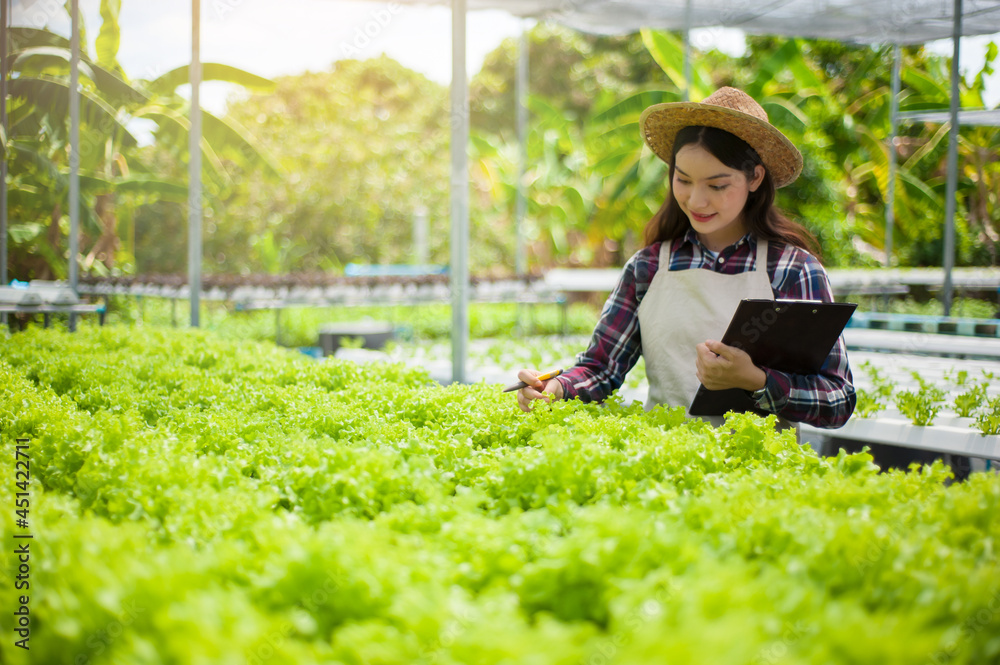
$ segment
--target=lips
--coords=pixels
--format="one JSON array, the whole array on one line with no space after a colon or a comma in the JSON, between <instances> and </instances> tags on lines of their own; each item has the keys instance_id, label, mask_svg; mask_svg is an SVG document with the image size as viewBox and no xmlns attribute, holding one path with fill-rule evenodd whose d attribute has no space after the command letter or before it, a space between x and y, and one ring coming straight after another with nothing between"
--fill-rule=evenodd
<instances>
[{"instance_id":1,"label":"lips","mask_svg":"<svg viewBox=\"0 0 1000 665\"><path fill-rule=\"evenodd\" d=\"M691 212L690 214L694 221L703 223L707 222L712 219L715 215L715 213L707 214L702 214Z\"/></svg>"}]
</instances>

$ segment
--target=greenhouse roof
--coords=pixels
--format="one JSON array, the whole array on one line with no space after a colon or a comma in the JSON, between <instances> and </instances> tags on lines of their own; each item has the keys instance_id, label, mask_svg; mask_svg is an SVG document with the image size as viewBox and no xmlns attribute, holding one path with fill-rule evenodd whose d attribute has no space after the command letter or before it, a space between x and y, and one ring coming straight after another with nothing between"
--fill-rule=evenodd
<instances>
[{"instance_id":1,"label":"greenhouse roof","mask_svg":"<svg viewBox=\"0 0 1000 665\"><path fill-rule=\"evenodd\" d=\"M587 32L605 34L633 32L645 27L676 30L691 28L726 27L742 29L748 33L823 38L845 42L919 44L952 36L954 0L754 0L603 0L468 0L469 10L500 9L515 15L554 21ZM963 0L962 19L962 35L976 35L1000 32L1000 3L996 0ZM423 4L428 0L402 0L402 2Z\"/></svg>"}]
</instances>

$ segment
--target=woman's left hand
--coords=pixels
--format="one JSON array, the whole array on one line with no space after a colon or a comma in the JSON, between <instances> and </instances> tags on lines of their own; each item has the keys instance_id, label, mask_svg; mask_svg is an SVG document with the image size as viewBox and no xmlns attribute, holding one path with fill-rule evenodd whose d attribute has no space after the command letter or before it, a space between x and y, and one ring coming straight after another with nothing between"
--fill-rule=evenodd
<instances>
[{"instance_id":1,"label":"woman's left hand","mask_svg":"<svg viewBox=\"0 0 1000 665\"><path fill-rule=\"evenodd\" d=\"M726 345L714 340L708 340L697 345L696 371L698 379L708 390L719 390L733 388L738 388L749 391L754 391L764 387L766 383L766 373L755 365L748 354L740 349Z\"/></svg>"}]
</instances>

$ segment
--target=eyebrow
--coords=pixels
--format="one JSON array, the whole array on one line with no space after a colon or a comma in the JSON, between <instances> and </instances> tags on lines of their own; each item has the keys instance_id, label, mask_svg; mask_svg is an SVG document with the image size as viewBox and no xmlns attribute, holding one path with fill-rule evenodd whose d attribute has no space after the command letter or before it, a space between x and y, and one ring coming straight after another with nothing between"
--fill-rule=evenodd
<instances>
[{"instance_id":1,"label":"eyebrow","mask_svg":"<svg viewBox=\"0 0 1000 665\"><path fill-rule=\"evenodd\" d=\"M726 173L721 173L723 174L718 174L707 177L706 180L716 179L721 178L727 178L732 176L732 174ZM675 165L675 170L685 176L691 177L679 167Z\"/></svg>"}]
</instances>

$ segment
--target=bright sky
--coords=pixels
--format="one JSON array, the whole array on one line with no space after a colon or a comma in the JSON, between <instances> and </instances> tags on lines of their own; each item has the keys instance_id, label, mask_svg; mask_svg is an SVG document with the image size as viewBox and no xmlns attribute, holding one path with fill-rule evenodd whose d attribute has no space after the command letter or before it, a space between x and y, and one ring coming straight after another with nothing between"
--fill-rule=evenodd
<instances>
[{"instance_id":1,"label":"bright sky","mask_svg":"<svg viewBox=\"0 0 1000 665\"><path fill-rule=\"evenodd\" d=\"M362 59L385 54L439 82L447 84L451 77L451 14L448 7L323 0L202 0L201 60L229 64L265 77L328 69L332 61L346 57ZM130 78L153 78L190 61L190 2L122 0L121 18L122 34L119 59ZM470 12L467 21L467 71L470 76L479 70L485 56L505 38L519 34L524 21L501 11ZM49 28L68 36L69 24L62 0L13 0L13 25ZM741 31L711 29L693 32L692 42L700 48L716 46L725 52L739 54L744 49ZM984 49L990 38L1000 43L1000 36L963 38L961 58L963 71L977 71L982 67ZM100 26L99 0L80 0L91 50ZM221 111L228 86L208 83L202 87L202 104L211 110ZM992 76L987 101L990 106L1000 105L1000 70ZM930 45L936 52L951 53L950 39Z\"/></svg>"},{"instance_id":2,"label":"bright sky","mask_svg":"<svg viewBox=\"0 0 1000 665\"><path fill-rule=\"evenodd\" d=\"M201 61L229 64L265 77L328 69L333 61L347 57L364 59L384 53L436 81L447 84L451 77L451 12L444 6L402 6L394 3L352 2L325 0L202 0ZM191 2L123 0L120 18L122 32L119 59L130 78L153 78L190 61ZM522 21L502 11L470 12L467 21L467 65L470 76L480 68L484 57L505 38L520 34ZM51 30L68 35L69 24L62 0L14 0L13 24L39 27L47 24ZM80 0L91 50L100 25L99 0ZM220 107L226 87L206 84L202 91L203 104L214 111Z\"/></svg>"}]
</instances>

